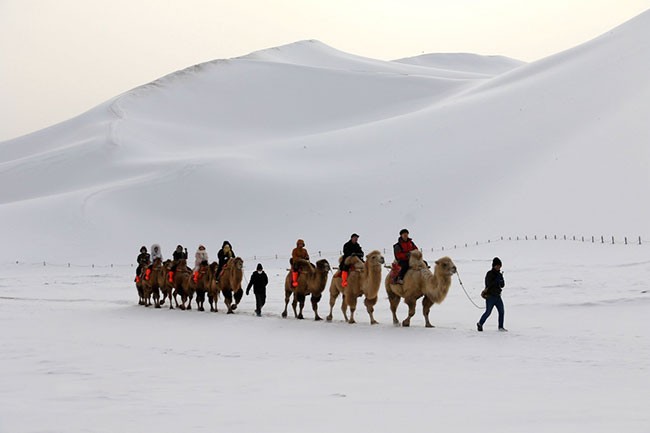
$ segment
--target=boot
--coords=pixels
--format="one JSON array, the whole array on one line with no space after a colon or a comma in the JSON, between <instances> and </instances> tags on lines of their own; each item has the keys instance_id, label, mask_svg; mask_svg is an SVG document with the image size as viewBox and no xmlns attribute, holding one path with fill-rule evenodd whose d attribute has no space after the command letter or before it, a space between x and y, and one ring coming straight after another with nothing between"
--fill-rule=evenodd
<instances>
[{"instance_id":1,"label":"boot","mask_svg":"<svg viewBox=\"0 0 650 433\"><path fill-rule=\"evenodd\" d=\"M174 282L174 272L172 271L171 270L168 274L169 282L172 283Z\"/></svg>"},{"instance_id":2,"label":"boot","mask_svg":"<svg viewBox=\"0 0 650 433\"><path fill-rule=\"evenodd\" d=\"M150 268L146 269L145 274L145 280L149 281L151 272L152 272Z\"/></svg>"},{"instance_id":3,"label":"boot","mask_svg":"<svg viewBox=\"0 0 650 433\"><path fill-rule=\"evenodd\" d=\"M298 286L298 272L294 271L292 271L292 287L295 288Z\"/></svg>"},{"instance_id":4,"label":"boot","mask_svg":"<svg viewBox=\"0 0 650 433\"><path fill-rule=\"evenodd\" d=\"M342 287L347 287L348 283L347 278L348 280L348 273L347 271L343 271L341 272L342 280Z\"/></svg>"}]
</instances>

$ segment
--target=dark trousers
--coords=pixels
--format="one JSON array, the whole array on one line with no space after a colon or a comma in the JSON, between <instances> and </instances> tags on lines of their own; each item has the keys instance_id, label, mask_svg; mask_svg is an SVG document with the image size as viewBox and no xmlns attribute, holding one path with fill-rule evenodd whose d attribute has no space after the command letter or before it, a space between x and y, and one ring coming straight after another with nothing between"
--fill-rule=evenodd
<instances>
[{"instance_id":1,"label":"dark trousers","mask_svg":"<svg viewBox=\"0 0 650 433\"><path fill-rule=\"evenodd\" d=\"M503 328L504 324L504 305L502 299L500 295L490 295L486 300L486 310L480 319L479 324L483 325L491 314L493 308L496 307L498 312L498 318L499 328Z\"/></svg>"},{"instance_id":2,"label":"dark trousers","mask_svg":"<svg viewBox=\"0 0 650 433\"><path fill-rule=\"evenodd\" d=\"M402 261L398 261L398 263L400 266L399 279L403 279L405 275L409 268L409 260L400 260Z\"/></svg>"},{"instance_id":3,"label":"dark trousers","mask_svg":"<svg viewBox=\"0 0 650 433\"><path fill-rule=\"evenodd\" d=\"M266 297L266 291L265 289L263 290L254 290L254 292L256 300L256 307L255 312L259 314L261 313L261 308L265 305Z\"/></svg>"}]
</instances>

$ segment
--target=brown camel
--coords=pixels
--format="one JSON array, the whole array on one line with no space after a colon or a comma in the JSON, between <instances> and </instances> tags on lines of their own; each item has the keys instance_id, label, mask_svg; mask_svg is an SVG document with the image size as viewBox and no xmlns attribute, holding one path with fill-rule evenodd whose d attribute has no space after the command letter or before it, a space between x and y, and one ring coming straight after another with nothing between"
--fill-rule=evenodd
<instances>
[{"instance_id":1,"label":"brown camel","mask_svg":"<svg viewBox=\"0 0 650 433\"><path fill-rule=\"evenodd\" d=\"M390 273L385 280L385 286L389 298L394 324L399 325L396 310L402 297L409 308L408 317L402 322L402 326L409 327L411 319L415 313L416 303L419 298L424 296L422 304L426 327L433 327L429 320L429 313L433 304L440 304L446 297L452 282L451 277L457 270L452 260L448 257L442 257L435 262L434 273L431 272L422 259L422 253L417 250L411 252L409 263L409 269L405 275L403 284L392 284Z\"/></svg>"},{"instance_id":2,"label":"brown camel","mask_svg":"<svg viewBox=\"0 0 650 433\"><path fill-rule=\"evenodd\" d=\"M143 265L140 272L137 276L135 281L137 292L138 292L139 300L138 305L146 305L146 301L144 296L143 279L144 281L145 272L147 268L150 264L150 262Z\"/></svg>"},{"instance_id":3,"label":"brown camel","mask_svg":"<svg viewBox=\"0 0 650 433\"><path fill-rule=\"evenodd\" d=\"M383 257L379 251L376 250L366 255L366 263L362 262L360 258L353 256L346 258L346 264L350 266L350 270L347 287L342 288L342 280L340 276L335 275L330 286L330 312L327 318L328 322L332 320L333 309L339 294L343 294L341 307L345 321L351 324L356 323L354 317L358 298L363 295L365 305L369 315L371 324L375 324L379 323L374 319L374 306L377 302L379 289L381 285L381 277L382 267L385 262ZM350 317L348 320L347 311L348 305L350 308Z\"/></svg>"},{"instance_id":4,"label":"brown camel","mask_svg":"<svg viewBox=\"0 0 650 433\"><path fill-rule=\"evenodd\" d=\"M294 288L292 285L291 271L290 270L285 279L285 308L282 314L283 319L287 317L287 309L290 297L293 295L293 300L292 305L295 317L298 319L303 319L303 310L307 294L311 295L310 299L315 316L315 320L323 320L318 314L318 303L326 286L328 274L331 269L328 261L324 259L317 261L315 266L306 260L298 259L297 263L301 269L298 278L298 286ZM299 313L296 308L300 303Z\"/></svg>"},{"instance_id":5,"label":"brown camel","mask_svg":"<svg viewBox=\"0 0 650 433\"><path fill-rule=\"evenodd\" d=\"M211 264L213 265L201 264L195 273L192 273L189 283L189 287L190 291L196 293L196 302L198 311L204 311L204 304L206 292L210 290L215 278L216 263Z\"/></svg>"},{"instance_id":6,"label":"brown camel","mask_svg":"<svg viewBox=\"0 0 650 433\"><path fill-rule=\"evenodd\" d=\"M193 297L196 286L195 284L190 284L192 281L192 271L188 268L186 259L180 259L177 263L176 270L174 274L173 281L174 290L173 295L176 306L182 310L191 310L191 301ZM180 305L177 300L177 295L180 295L182 303Z\"/></svg>"},{"instance_id":7,"label":"brown camel","mask_svg":"<svg viewBox=\"0 0 650 433\"><path fill-rule=\"evenodd\" d=\"M243 268L244 262L241 257L236 257L229 260L223 269L216 285L214 292L214 311L218 311L216 306L217 302L218 292L222 293L224 297L224 302L227 308L227 314L233 314L241 300L243 296L243 291L241 284L243 277Z\"/></svg>"},{"instance_id":8,"label":"brown camel","mask_svg":"<svg viewBox=\"0 0 650 433\"><path fill-rule=\"evenodd\" d=\"M171 268L173 264L173 261L168 259L163 264L165 269L165 273L164 284L160 288L163 295L162 299L160 301L160 305L163 306L168 298L170 305L169 309L173 309L172 295L174 290L173 283L170 279Z\"/></svg>"},{"instance_id":9,"label":"brown camel","mask_svg":"<svg viewBox=\"0 0 650 433\"><path fill-rule=\"evenodd\" d=\"M164 287L165 281L166 271L161 259L157 258L152 264L148 279L146 278L147 270L145 268L145 276L142 280L143 295L146 307L151 305L151 297L153 294L155 308L161 308L160 299L160 290L163 285Z\"/></svg>"}]
</instances>

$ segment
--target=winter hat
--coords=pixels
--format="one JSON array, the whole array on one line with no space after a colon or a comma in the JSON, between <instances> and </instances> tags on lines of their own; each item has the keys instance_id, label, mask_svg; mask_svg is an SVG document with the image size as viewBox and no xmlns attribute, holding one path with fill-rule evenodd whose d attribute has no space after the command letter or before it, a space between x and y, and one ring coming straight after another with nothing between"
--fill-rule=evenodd
<instances>
[{"instance_id":1,"label":"winter hat","mask_svg":"<svg viewBox=\"0 0 650 433\"><path fill-rule=\"evenodd\" d=\"M204 245L200 245L198 248L198 250L205 250L205 246Z\"/></svg>"},{"instance_id":2,"label":"winter hat","mask_svg":"<svg viewBox=\"0 0 650 433\"><path fill-rule=\"evenodd\" d=\"M409 234L409 231L405 228L401 230L400 229L400 233L399 231L400 236L405 233L408 234Z\"/></svg>"},{"instance_id":3,"label":"winter hat","mask_svg":"<svg viewBox=\"0 0 650 433\"><path fill-rule=\"evenodd\" d=\"M302 246L306 245L305 244L304 240L300 239L298 239L296 243L298 247Z\"/></svg>"},{"instance_id":4,"label":"winter hat","mask_svg":"<svg viewBox=\"0 0 650 433\"><path fill-rule=\"evenodd\" d=\"M256 269L258 271L264 270L263 269L263 267L261 263L258 263Z\"/></svg>"},{"instance_id":5,"label":"winter hat","mask_svg":"<svg viewBox=\"0 0 650 433\"><path fill-rule=\"evenodd\" d=\"M140 249L140 252L143 253L147 252L147 248L144 246L143 245Z\"/></svg>"},{"instance_id":6,"label":"winter hat","mask_svg":"<svg viewBox=\"0 0 650 433\"><path fill-rule=\"evenodd\" d=\"M182 245L177 245L176 250L180 252L180 250L181 252L183 248Z\"/></svg>"},{"instance_id":7,"label":"winter hat","mask_svg":"<svg viewBox=\"0 0 650 433\"><path fill-rule=\"evenodd\" d=\"M492 262L492 267L498 266L502 266L502 262L501 261L498 257L494 257L493 261Z\"/></svg>"},{"instance_id":8,"label":"winter hat","mask_svg":"<svg viewBox=\"0 0 650 433\"><path fill-rule=\"evenodd\" d=\"M353 233L351 236L351 238L359 238L359 235L357 233Z\"/></svg>"}]
</instances>

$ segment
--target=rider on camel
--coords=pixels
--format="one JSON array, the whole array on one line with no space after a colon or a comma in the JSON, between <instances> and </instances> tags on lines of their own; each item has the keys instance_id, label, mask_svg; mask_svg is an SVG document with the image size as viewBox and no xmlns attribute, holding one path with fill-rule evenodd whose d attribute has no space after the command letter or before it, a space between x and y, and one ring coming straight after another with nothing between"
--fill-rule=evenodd
<instances>
[{"instance_id":1,"label":"rider on camel","mask_svg":"<svg viewBox=\"0 0 650 433\"><path fill-rule=\"evenodd\" d=\"M297 263L298 259L301 259L309 261L309 255L305 247L305 243L303 239L298 239L296 243L297 247L293 249L292 254L291 260L292 268L292 287L298 287L298 282L299 264Z\"/></svg>"}]
</instances>

